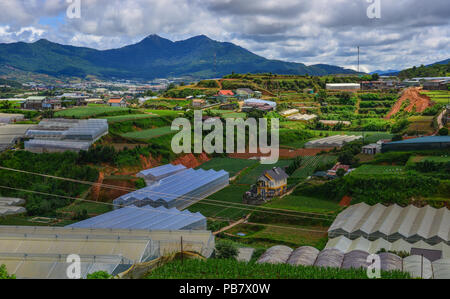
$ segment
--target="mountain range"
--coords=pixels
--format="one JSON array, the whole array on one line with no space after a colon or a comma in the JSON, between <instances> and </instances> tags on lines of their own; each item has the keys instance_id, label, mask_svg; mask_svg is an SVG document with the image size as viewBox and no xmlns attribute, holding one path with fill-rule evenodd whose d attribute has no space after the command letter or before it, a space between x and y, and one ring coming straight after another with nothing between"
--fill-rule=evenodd
<instances>
[{"instance_id":1,"label":"mountain range","mask_svg":"<svg viewBox=\"0 0 450 299\"><path fill-rule=\"evenodd\" d=\"M0 71L6 68L59 77L78 77L83 78L89 75L96 76L100 78L137 79L149 80L159 78L190 76L194 78L208 78L219 77L232 73L267 73L308 75L355 74L355 71L337 66L322 64L306 66L305 64L266 59L232 43L215 41L203 35L197 36L184 40L174 42L156 35L150 35L138 43L116 49L102 50L58 44L42 39L33 43L18 42L5 44L0 44Z\"/></svg>"}]
</instances>

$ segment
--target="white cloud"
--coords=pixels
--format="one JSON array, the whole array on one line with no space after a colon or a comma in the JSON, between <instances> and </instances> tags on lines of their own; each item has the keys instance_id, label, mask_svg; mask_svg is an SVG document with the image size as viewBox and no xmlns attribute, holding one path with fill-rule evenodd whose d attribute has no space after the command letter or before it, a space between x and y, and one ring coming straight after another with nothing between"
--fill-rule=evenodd
<instances>
[{"instance_id":1,"label":"white cloud","mask_svg":"<svg viewBox=\"0 0 450 299\"><path fill-rule=\"evenodd\" d=\"M449 57L450 27L450 4L448 0L400 0L394 1L382 0L381 19L369 19L366 14L367 0L282 0L81 0L81 19L68 19L64 17L68 5L65 0L8 0L0 2L0 10L7 13L0 14L0 42L27 41L44 37L57 42L103 49L119 47L136 42L153 32L175 41L204 33L214 39L233 42L265 57L300 62L307 64L322 63L350 66L356 66L356 45L362 46L361 60L367 70L395 68L399 69L422 63L429 63ZM42 25L40 20L62 16L63 24Z\"/></svg>"}]
</instances>

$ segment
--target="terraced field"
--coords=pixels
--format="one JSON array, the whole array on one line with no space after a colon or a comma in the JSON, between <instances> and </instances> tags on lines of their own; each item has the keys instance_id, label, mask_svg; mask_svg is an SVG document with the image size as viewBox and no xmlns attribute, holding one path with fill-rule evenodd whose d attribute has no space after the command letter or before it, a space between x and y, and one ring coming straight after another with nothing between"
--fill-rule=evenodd
<instances>
[{"instance_id":1,"label":"terraced field","mask_svg":"<svg viewBox=\"0 0 450 299\"><path fill-rule=\"evenodd\" d=\"M301 168L294 172L291 178L301 179L305 179L310 176L315 172L317 168L328 164L335 163L337 162L337 157L335 156L321 155L323 156L315 156L303 157L302 165Z\"/></svg>"},{"instance_id":2,"label":"terraced field","mask_svg":"<svg viewBox=\"0 0 450 299\"><path fill-rule=\"evenodd\" d=\"M439 104L449 104L450 102L450 91L423 91L422 93L430 97L432 100L433 101Z\"/></svg>"}]
</instances>

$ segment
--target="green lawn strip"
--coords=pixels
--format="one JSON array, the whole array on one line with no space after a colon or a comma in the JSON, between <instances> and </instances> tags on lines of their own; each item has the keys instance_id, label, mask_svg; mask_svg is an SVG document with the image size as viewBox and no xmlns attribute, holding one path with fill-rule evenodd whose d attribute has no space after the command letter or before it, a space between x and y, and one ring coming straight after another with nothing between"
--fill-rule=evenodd
<instances>
[{"instance_id":1,"label":"green lawn strip","mask_svg":"<svg viewBox=\"0 0 450 299\"><path fill-rule=\"evenodd\" d=\"M269 170L275 167L279 167L283 168L291 164L293 160L280 160L275 164L271 164L267 165L265 164L261 164L256 167L242 177L236 182L239 184L246 184L250 185L255 184L258 177L262 175L264 171Z\"/></svg>"},{"instance_id":2,"label":"green lawn strip","mask_svg":"<svg viewBox=\"0 0 450 299\"><path fill-rule=\"evenodd\" d=\"M144 140L153 138L169 134L174 133L174 131L172 131L170 126L167 126L163 127L151 129L139 131L130 132L122 134L120 135L123 137L127 138Z\"/></svg>"},{"instance_id":3,"label":"green lawn strip","mask_svg":"<svg viewBox=\"0 0 450 299\"><path fill-rule=\"evenodd\" d=\"M395 166L373 165L362 165L352 172L351 175L356 175L354 176L361 175L400 175L405 173L406 168L403 166Z\"/></svg>"},{"instance_id":4,"label":"green lawn strip","mask_svg":"<svg viewBox=\"0 0 450 299\"><path fill-rule=\"evenodd\" d=\"M310 197L304 196L289 195L283 198L275 199L269 203L264 206L266 207L273 208L290 210L302 212L327 213L338 211L341 208L337 202L328 200Z\"/></svg>"},{"instance_id":5,"label":"green lawn strip","mask_svg":"<svg viewBox=\"0 0 450 299\"><path fill-rule=\"evenodd\" d=\"M235 176L237 174L242 170L247 167L253 166L253 165L258 163L258 161L254 160L235 159L231 158L214 158L209 161L201 165L199 168L206 170L213 169L217 171L224 170L229 172L230 178Z\"/></svg>"}]
</instances>

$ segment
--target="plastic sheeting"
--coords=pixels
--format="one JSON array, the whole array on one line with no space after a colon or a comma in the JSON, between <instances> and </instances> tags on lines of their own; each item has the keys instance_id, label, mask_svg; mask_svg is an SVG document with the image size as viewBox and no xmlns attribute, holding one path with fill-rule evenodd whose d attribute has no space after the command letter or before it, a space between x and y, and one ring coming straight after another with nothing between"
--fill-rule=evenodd
<instances>
[{"instance_id":1,"label":"plastic sheeting","mask_svg":"<svg viewBox=\"0 0 450 299\"><path fill-rule=\"evenodd\" d=\"M129 206L82 221L68 226L68 227L81 228L94 228L131 229L136 230L140 229L151 230L188 230L193 229L206 230L206 218L199 213L192 213L188 211L181 212L174 208L169 210L163 207L156 208L148 207L138 208L135 206Z\"/></svg>"},{"instance_id":2,"label":"plastic sheeting","mask_svg":"<svg viewBox=\"0 0 450 299\"><path fill-rule=\"evenodd\" d=\"M340 268L344 259L344 253L338 250L334 249L326 249L319 253L316 261L314 265L318 267L331 268Z\"/></svg>"},{"instance_id":3,"label":"plastic sheeting","mask_svg":"<svg viewBox=\"0 0 450 299\"><path fill-rule=\"evenodd\" d=\"M297 265L310 266L314 265L315 262L320 252L318 249L312 247L306 246L305 247L301 247L297 249L292 253L287 262L288 264L293 265Z\"/></svg>"},{"instance_id":4,"label":"plastic sheeting","mask_svg":"<svg viewBox=\"0 0 450 299\"><path fill-rule=\"evenodd\" d=\"M289 258L293 251L293 249L289 248L290 247L279 245L281 246L275 246L270 248L258 259L257 263L262 263L279 264L283 264L287 262Z\"/></svg>"},{"instance_id":5,"label":"plastic sheeting","mask_svg":"<svg viewBox=\"0 0 450 299\"><path fill-rule=\"evenodd\" d=\"M388 207L378 204L374 206L370 206L364 203L359 203L348 208L339 214L328 231L330 238L341 236L345 236L352 240L360 237L364 237L373 240L383 238L391 242L401 239L414 243L422 240L432 245L442 242L445 242L450 245L450 212L447 208L437 209L427 206L423 208L419 208L412 206L404 208L394 205Z\"/></svg>"}]
</instances>

